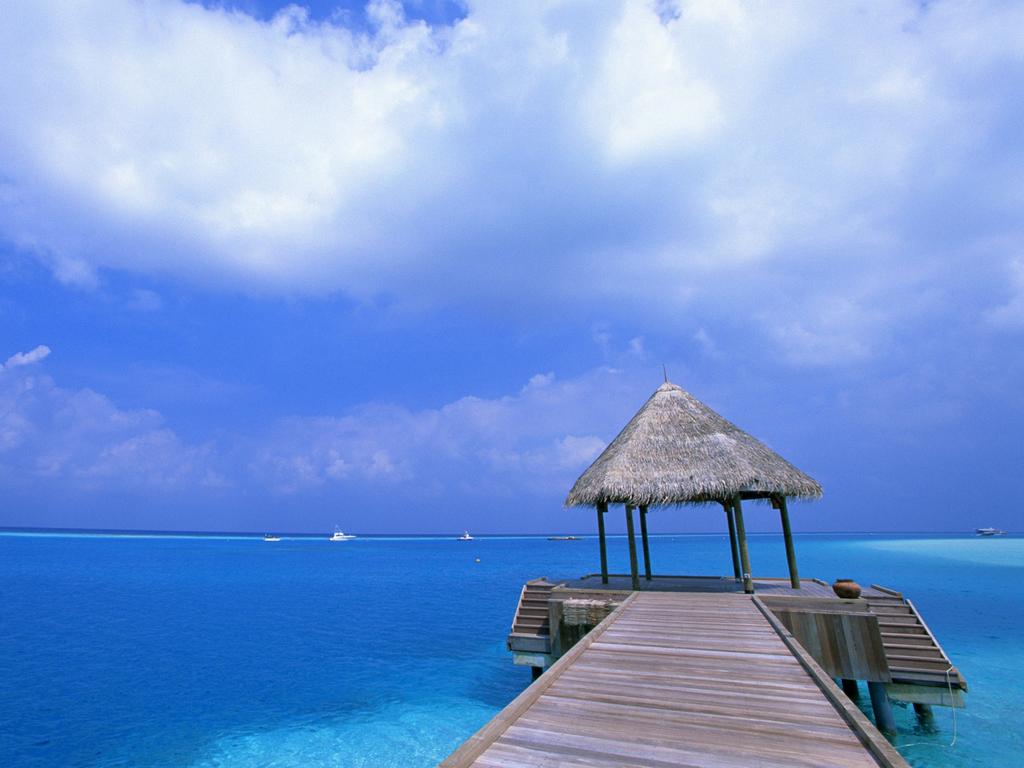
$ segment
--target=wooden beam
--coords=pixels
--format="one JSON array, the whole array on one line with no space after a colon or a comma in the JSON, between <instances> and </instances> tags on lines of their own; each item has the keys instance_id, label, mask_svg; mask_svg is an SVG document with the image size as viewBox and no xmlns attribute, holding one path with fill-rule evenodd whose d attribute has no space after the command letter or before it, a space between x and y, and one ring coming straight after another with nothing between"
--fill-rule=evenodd
<instances>
[{"instance_id":1,"label":"wooden beam","mask_svg":"<svg viewBox=\"0 0 1024 768\"><path fill-rule=\"evenodd\" d=\"M779 496L775 500L779 510L784 538L790 578L792 589L800 589L800 583L792 535L788 513L788 509L785 496Z\"/></svg>"},{"instance_id":2,"label":"wooden beam","mask_svg":"<svg viewBox=\"0 0 1024 768\"><path fill-rule=\"evenodd\" d=\"M607 547L604 520L604 515L607 511L607 503L597 503L597 510L600 554L601 576L602 583L607 584L608 580Z\"/></svg>"},{"instance_id":3,"label":"wooden beam","mask_svg":"<svg viewBox=\"0 0 1024 768\"><path fill-rule=\"evenodd\" d=\"M741 577L740 563L734 518L732 512L731 503L721 502L727 518L734 574L735 579L739 581Z\"/></svg>"},{"instance_id":4,"label":"wooden beam","mask_svg":"<svg viewBox=\"0 0 1024 768\"><path fill-rule=\"evenodd\" d=\"M855 703L842 694L841 690L803 647L786 629L759 597L753 597L753 602L772 626L787 647L817 684L834 708L846 722L882 768L908 768L908 764L888 740L874 728Z\"/></svg>"},{"instance_id":5,"label":"wooden beam","mask_svg":"<svg viewBox=\"0 0 1024 768\"><path fill-rule=\"evenodd\" d=\"M632 588L635 592L640 589L637 557L633 518L633 506L626 504L625 509L627 528L627 533L630 561L630 568L632 583Z\"/></svg>"},{"instance_id":6,"label":"wooden beam","mask_svg":"<svg viewBox=\"0 0 1024 768\"><path fill-rule=\"evenodd\" d=\"M867 685L875 718L875 724L880 732L893 734L897 732L893 710L884 683L868 681Z\"/></svg>"},{"instance_id":7,"label":"wooden beam","mask_svg":"<svg viewBox=\"0 0 1024 768\"><path fill-rule=\"evenodd\" d=\"M745 592L749 594L754 594L754 589L749 560L749 556L742 510L742 502L739 495L733 498L732 503L737 531L743 583Z\"/></svg>"},{"instance_id":8,"label":"wooden beam","mask_svg":"<svg viewBox=\"0 0 1024 768\"><path fill-rule=\"evenodd\" d=\"M652 575L647 526L646 518L648 509L646 505L639 506L639 515L641 531L642 545L644 559L645 577L648 582L652 579Z\"/></svg>"},{"instance_id":9,"label":"wooden beam","mask_svg":"<svg viewBox=\"0 0 1024 768\"><path fill-rule=\"evenodd\" d=\"M745 501L752 500L772 499L775 494L765 491L741 491L739 495L741 499Z\"/></svg>"}]
</instances>

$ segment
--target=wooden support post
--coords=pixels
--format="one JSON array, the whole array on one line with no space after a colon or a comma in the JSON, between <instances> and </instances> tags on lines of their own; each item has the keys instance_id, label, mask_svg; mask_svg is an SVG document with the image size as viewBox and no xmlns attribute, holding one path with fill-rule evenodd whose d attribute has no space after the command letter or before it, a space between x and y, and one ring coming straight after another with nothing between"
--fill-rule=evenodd
<instances>
[{"instance_id":1,"label":"wooden support post","mask_svg":"<svg viewBox=\"0 0 1024 768\"><path fill-rule=\"evenodd\" d=\"M800 582L790 524L787 504L785 496L778 496L776 501L780 514L786 550L791 586L794 589L800 589Z\"/></svg>"},{"instance_id":2,"label":"wooden support post","mask_svg":"<svg viewBox=\"0 0 1024 768\"><path fill-rule=\"evenodd\" d=\"M895 719L891 703L887 694L884 683L871 681L867 683L877 728L884 733L896 733Z\"/></svg>"},{"instance_id":3,"label":"wooden support post","mask_svg":"<svg viewBox=\"0 0 1024 768\"><path fill-rule=\"evenodd\" d=\"M743 518L741 497L738 495L733 498L732 502L735 518L738 540L744 590L748 594L754 594L754 588L751 573L744 521Z\"/></svg>"},{"instance_id":4,"label":"wooden support post","mask_svg":"<svg viewBox=\"0 0 1024 768\"><path fill-rule=\"evenodd\" d=\"M545 670L541 667L532 666L531 668L532 680L535 681L539 679Z\"/></svg>"},{"instance_id":5,"label":"wooden support post","mask_svg":"<svg viewBox=\"0 0 1024 768\"><path fill-rule=\"evenodd\" d=\"M645 573L645 578L648 582L652 580L652 576L650 556L648 536L646 519L648 507L642 504L639 508L639 514L644 561Z\"/></svg>"},{"instance_id":6,"label":"wooden support post","mask_svg":"<svg viewBox=\"0 0 1024 768\"><path fill-rule=\"evenodd\" d=\"M608 574L607 551L604 516L607 511L607 503L597 503L597 510L600 554L601 578L603 584L608 584Z\"/></svg>"},{"instance_id":7,"label":"wooden support post","mask_svg":"<svg viewBox=\"0 0 1024 768\"><path fill-rule=\"evenodd\" d=\"M732 558L734 573L734 577L738 583L741 579L741 573L737 539L734 519L732 510L731 503L727 502L721 502L727 518Z\"/></svg>"},{"instance_id":8,"label":"wooden support post","mask_svg":"<svg viewBox=\"0 0 1024 768\"><path fill-rule=\"evenodd\" d=\"M640 589L637 557L633 518L633 506L626 504L625 509L627 528L627 533L630 561L630 568L632 583L632 589L636 591Z\"/></svg>"},{"instance_id":9,"label":"wooden support post","mask_svg":"<svg viewBox=\"0 0 1024 768\"><path fill-rule=\"evenodd\" d=\"M847 679L843 678L841 682L843 691L850 699L855 700L859 698L859 686L857 680Z\"/></svg>"},{"instance_id":10,"label":"wooden support post","mask_svg":"<svg viewBox=\"0 0 1024 768\"><path fill-rule=\"evenodd\" d=\"M923 721L927 721L932 719L933 714L931 705L925 703L915 702L913 705L914 710L919 719Z\"/></svg>"}]
</instances>

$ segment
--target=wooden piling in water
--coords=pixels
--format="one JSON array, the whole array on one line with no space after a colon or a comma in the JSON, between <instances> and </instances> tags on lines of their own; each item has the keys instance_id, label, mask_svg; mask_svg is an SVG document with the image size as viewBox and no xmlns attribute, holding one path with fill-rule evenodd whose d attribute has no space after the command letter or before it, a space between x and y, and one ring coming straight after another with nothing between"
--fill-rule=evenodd
<instances>
[{"instance_id":1,"label":"wooden piling in water","mask_svg":"<svg viewBox=\"0 0 1024 768\"><path fill-rule=\"evenodd\" d=\"M869 681L867 684L874 714L876 727L884 733L896 733L896 727L894 713L884 683Z\"/></svg>"}]
</instances>

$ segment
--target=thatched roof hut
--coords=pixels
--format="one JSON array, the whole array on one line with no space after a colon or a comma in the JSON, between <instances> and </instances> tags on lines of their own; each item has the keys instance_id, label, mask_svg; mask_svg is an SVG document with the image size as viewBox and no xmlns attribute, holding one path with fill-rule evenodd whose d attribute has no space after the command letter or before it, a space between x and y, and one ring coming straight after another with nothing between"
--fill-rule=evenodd
<instances>
[{"instance_id":1,"label":"thatched roof hut","mask_svg":"<svg viewBox=\"0 0 1024 768\"><path fill-rule=\"evenodd\" d=\"M787 497L814 499L823 495L819 484L760 441L734 425L680 387L665 380L605 450L577 480L566 499L566 506L593 506L597 507L603 582L608 581L604 519L609 503L625 505L633 587L639 589L637 562L633 530L633 508L639 507L646 576L651 581L650 557L645 516L649 507L710 502L720 503L727 515L735 576L743 581L746 591L753 591L742 511L742 500L767 499L780 512L792 586L800 588L786 502Z\"/></svg>"},{"instance_id":2,"label":"thatched roof hut","mask_svg":"<svg viewBox=\"0 0 1024 768\"><path fill-rule=\"evenodd\" d=\"M766 445L724 418L676 384L664 382L603 452L578 479L566 499L566 506L624 503L637 507L727 500L744 492L783 497L818 498L822 495L821 486Z\"/></svg>"}]
</instances>

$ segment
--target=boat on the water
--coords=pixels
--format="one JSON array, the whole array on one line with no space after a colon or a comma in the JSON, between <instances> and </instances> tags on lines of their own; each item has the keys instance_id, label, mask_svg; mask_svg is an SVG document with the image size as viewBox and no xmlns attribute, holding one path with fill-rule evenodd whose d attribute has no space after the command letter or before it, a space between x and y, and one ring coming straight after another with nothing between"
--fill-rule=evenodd
<instances>
[{"instance_id":1,"label":"boat on the water","mask_svg":"<svg viewBox=\"0 0 1024 768\"><path fill-rule=\"evenodd\" d=\"M578 537L570 535L566 536L552 536L548 537L548 541L574 541L578 540Z\"/></svg>"},{"instance_id":2,"label":"boat on the water","mask_svg":"<svg viewBox=\"0 0 1024 768\"><path fill-rule=\"evenodd\" d=\"M329 537L329 541L345 541L350 540L356 538L356 536L351 534L346 534L342 531L336 526L333 534Z\"/></svg>"},{"instance_id":3,"label":"boat on the water","mask_svg":"<svg viewBox=\"0 0 1024 768\"><path fill-rule=\"evenodd\" d=\"M467 531L463 531L465 532L456 540L461 541L472 541L474 538Z\"/></svg>"},{"instance_id":4,"label":"boat on the water","mask_svg":"<svg viewBox=\"0 0 1024 768\"><path fill-rule=\"evenodd\" d=\"M262 539L266 542L277 542L281 540L279 536L274 535L270 534L266 534Z\"/></svg>"},{"instance_id":5,"label":"boat on the water","mask_svg":"<svg viewBox=\"0 0 1024 768\"><path fill-rule=\"evenodd\" d=\"M992 536L999 536L1006 535L1008 531L990 527L985 527L981 528L976 528L976 535L987 537Z\"/></svg>"}]
</instances>

